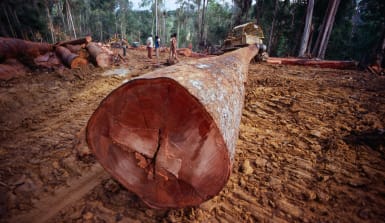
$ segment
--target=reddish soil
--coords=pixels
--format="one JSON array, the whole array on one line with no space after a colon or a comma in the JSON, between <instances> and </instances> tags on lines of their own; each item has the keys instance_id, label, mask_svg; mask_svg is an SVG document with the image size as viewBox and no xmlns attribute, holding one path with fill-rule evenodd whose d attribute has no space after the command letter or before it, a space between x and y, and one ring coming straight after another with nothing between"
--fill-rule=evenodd
<instances>
[{"instance_id":1,"label":"reddish soil","mask_svg":"<svg viewBox=\"0 0 385 223\"><path fill-rule=\"evenodd\" d=\"M385 215L385 78L364 72L278 65L254 64L250 66L240 133L231 178L219 195L197 207L172 210L151 210L133 194L110 177L97 162L84 143L84 128L91 114L103 98L126 80L159 68L145 57L146 52L129 50L127 58L127 65L107 70L90 67L82 70L67 70L50 73L34 73L7 81L0 82L0 222L384 222ZM167 55L163 54L161 62L165 61ZM181 57L182 62L190 59Z\"/></svg>"}]
</instances>

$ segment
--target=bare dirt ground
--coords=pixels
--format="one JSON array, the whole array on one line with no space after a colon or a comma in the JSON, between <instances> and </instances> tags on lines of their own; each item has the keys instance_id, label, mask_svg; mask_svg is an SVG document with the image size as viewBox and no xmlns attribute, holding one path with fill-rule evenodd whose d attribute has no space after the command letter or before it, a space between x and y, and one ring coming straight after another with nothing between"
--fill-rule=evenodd
<instances>
[{"instance_id":1,"label":"bare dirt ground","mask_svg":"<svg viewBox=\"0 0 385 223\"><path fill-rule=\"evenodd\" d=\"M197 207L172 210L156 210L148 208L135 195L124 188L108 175L89 152L81 137L89 117L102 99L111 91L128 79L158 68L145 58L145 51L129 51L127 66L106 70L91 68L73 71L42 72L0 83L0 222L385 222L385 78L364 72L262 64L250 64L244 108L232 174L228 183L219 195Z\"/></svg>"}]
</instances>

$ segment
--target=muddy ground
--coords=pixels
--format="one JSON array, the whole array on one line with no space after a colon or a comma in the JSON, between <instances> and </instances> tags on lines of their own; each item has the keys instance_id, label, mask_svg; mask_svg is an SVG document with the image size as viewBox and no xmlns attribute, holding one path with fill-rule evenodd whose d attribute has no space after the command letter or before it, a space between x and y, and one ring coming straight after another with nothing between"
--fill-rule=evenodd
<instances>
[{"instance_id":1,"label":"muddy ground","mask_svg":"<svg viewBox=\"0 0 385 223\"><path fill-rule=\"evenodd\" d=\"M127 65L107 70L91 67L80 70L32 73L26 76L0 83L0 222L385 222L385 78L364 72L263 64L250 64L241 126L231 178L219 195L197 207L173 210L156 210L148 208L135 195L124 188L107 174L95 159L81 139L88 119L101 100L111 91L130 78L158 68L145 57L145 51L129 51Z\"/></svg>"}]
</instances>

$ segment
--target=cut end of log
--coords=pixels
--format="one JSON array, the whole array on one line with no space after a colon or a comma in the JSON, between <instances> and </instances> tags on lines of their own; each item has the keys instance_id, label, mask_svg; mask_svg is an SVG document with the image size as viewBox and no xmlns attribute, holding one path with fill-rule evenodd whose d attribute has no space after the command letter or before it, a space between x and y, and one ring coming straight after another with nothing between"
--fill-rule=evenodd
<instances>
[{"instance_id":1,"label":"cut end of log","mask_svg":"<svg viewBox=\"0 0 385 223\"><path fill-rule=\"evenodd\" d=\"M230 157L223 138L213 119L201 103L177 82L169 78L162 77L151 79L139 79L133 80L113 91L100 105L90 119L87 128L87 142L99 161L109 173L117 179L126 187L137 194L148 205L155 208L178 208L198 205L219 193L226 183L230 174Z\"/></svg>"},{"instance_id":2,"label":"cut end of log","mask_svg":"<svg viewBox=\"0 0 385 223\"><path fill-rule=\"evenodd\" d=\"M74 68L80 68L88 65L88 60L84 58L80 57L76 57L76 58L72 60L70 67L73 69Z\"/></svg>"},{"instance_id":3,"label":"cut end of log","mask_svg":"<svg viewBox=\"0 0 385 223\"><path fill-rule=\"evenodd\" d=\"M102 68L106 68L110 66L112 62L111 59L112 59L111 56L105 53L100 53L102 54L97 55L95 59L98 66Z\"/></svg>"}]
</instances>

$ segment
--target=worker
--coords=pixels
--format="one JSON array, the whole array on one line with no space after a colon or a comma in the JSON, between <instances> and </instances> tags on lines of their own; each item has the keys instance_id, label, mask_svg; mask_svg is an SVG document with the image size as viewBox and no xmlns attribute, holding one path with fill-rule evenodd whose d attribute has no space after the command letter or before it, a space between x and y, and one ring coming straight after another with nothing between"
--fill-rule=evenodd
<instances>
[{"instance_id":1,"label":"worker","mask_svg":"<svg viewBox=\"0 0 385 223\"><path fill-rule=\"evenodd\" d=\"M155 38L155 47L156 59L156 63L159 64L159 52L160 44L160 40L159 36L156 35Z\"/></svg>"},{"instance_id":2,"label":"worker","mask_svg":"<svg viewBox=\"0 0 385 223\"><path fill-rule=\"evenodd\" d=\"M152 59L152 54L153 42L152 35L150 35L147 40L146 42L148 54L148 58L151 59Z\"/></svg>"},{"instance_id":3,"label":"worker","mask_svg":"<svg viewBox=\"0 0 385 223\"><path fill-rule=\"evenodd\" d=\"M170 50L170 54L169 61L172 63L177 62L179 61L177 57L177 34L175 33L174 32L171 36Z\"/></svg>"}]
</instances>

